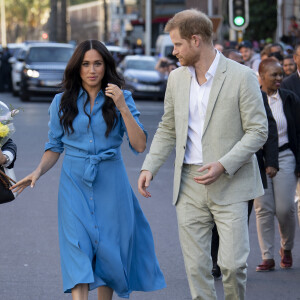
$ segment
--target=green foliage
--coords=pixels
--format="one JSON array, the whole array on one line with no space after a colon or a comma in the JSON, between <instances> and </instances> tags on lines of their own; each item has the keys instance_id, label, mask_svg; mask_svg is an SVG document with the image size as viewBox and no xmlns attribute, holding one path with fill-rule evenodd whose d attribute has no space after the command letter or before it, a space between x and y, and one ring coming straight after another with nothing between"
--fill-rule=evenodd
<instances>
[{"instance_id":1,"label":"green foliage","mask_svg":"<svg viewBox=\"0 0 300 300\"><path fill-rule=\"evenodd\" d=\"M70 0L70 5L74 5L79 4L91 2L96 0Z\"/></svg>"},{"instance_id":2,"label":"green foliage","mask_svg":"<svg viewBox=\"0 0 300 300\"><path fill-rule=\"evenodd\" d=\"M28 39L26 38L31 38L30 33L34 32L36 28L41 28L47 20L50 8L50 0L5 0L6 16L6 22L7 30L8 42L13 42Z\"/></svg>"},{"instance_id":3,"label":"green foliage","mask_svg":"<svg viewBox=\"0 0 300 300\"><path fill-rule=\"evenodd\" d=\"M277 0L263 0L265 1L257 0L249 0L249 13L250 21L248 26L245 31L244 39L252 40L256 40L265 39L269 37L273 38L274 37L277 25L277 10L276 6Z\"/></svg>"}]
</instances>

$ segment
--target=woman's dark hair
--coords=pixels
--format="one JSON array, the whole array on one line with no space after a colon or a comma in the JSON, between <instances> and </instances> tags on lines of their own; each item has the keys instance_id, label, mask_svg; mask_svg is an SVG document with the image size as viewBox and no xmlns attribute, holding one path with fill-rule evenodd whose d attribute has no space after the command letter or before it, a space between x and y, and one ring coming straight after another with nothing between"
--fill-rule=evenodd
<instances>
[{"instance_id":1,"label":"woman's dark hair","mask_svg":"<svg viewBox=\"0 0 300 300\"><path fill-rule=\"evenodd\" d=\"M105 65L105 73L101 83L101 89L105 96L105 89L108 83L116 84L120 88L122 88L124 84L123 78L117 73L115 63L113 57L104 44L97 40L86 40L78 45L68 63L64 73L64 78L62 82L62 87L64 91L61 101L59 110L60 116L60 121L65 131L69 134L75 132L72 123L78 113L77 100L80 89L82 86L82 81L80 74L81 67L85 53L92 49L96 50L102 57ZM103 117L107 125L107 129L104 135L107 137L116 124L117 120L116 108L112 99L106 96L102 109ZM88 103L89 97L88 98L84 105L84 110ZM90 120L90 115L85 111Z\"/></svg>"}]
</instances>

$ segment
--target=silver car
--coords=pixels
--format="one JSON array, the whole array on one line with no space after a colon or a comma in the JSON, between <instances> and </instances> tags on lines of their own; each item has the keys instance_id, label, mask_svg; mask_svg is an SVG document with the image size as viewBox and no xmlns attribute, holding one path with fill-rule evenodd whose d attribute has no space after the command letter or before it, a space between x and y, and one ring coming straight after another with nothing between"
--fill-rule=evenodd
<instances>
[{"instance_id":1,"label":"silver car","mask_svg":"<svg viewBox=\"0 0 300 300\"><path fill-rule=\"evenodd\" d=\"M130 90L132 93L134 98L163 99L166 87L167 80L166 76L155 69L157 63L157 59L155 57L143 55L127 55L124 59L119 65L118 70L123 76L125 80L125 89Z\"/></svg>"}]
</instances>

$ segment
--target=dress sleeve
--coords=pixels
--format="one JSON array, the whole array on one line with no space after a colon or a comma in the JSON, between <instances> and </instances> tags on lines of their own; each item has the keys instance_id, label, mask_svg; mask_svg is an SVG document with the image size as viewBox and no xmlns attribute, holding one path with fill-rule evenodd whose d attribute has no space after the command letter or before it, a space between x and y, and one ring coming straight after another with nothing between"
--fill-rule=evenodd
<instances>
[{"instance_id":1,"label":"dress sleeve","mask_svg":"<svg viewBox=\"0 0 300 300\"><path fill-rule=\"evenodd\" d=\"M146 141L148 138L148 134L143 125L139 120L140 113L137 109L134 100L133 100L131 92L124 90L123 92L125 99L127 105L129 109L135 120L139 126L144 132L146 136ZM122 117L120 117L121 119L121 123L122 131L126 133L127 140L130 141L129 140L127 130L124 121ZM132 146L129 141L129 143L129 146L134 153L137 154L139 153L132 147Z\"/></svg>"},{"instance_id":2,"label":"dress sleeve","mask_svg":"<svg viewBox=\"0 0 300 300\"><path fill-rule=\"evenodd\" d=\"M62 141L62 138L64 134L64 131L62 125L60 124L59 113L59 105L61 97L61 94L57 94L54 98L49 108L48 113L50 115L50 119L48 125L49 129L48 134L48 141L45 145L45 151L50 150L54 152L61 153L64 151L64 145Z\"/></svg>"}]
</instances>

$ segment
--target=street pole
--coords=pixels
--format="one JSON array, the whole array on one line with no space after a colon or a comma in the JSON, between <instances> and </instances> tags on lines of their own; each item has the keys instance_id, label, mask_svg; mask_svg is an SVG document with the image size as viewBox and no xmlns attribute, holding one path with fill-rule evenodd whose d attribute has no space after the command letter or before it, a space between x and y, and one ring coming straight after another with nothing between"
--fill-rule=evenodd
<instances>
[{"instance_id":1,"label":"street pole","mask_svg":"<svg viewBox=\"0 0 300 300\"><path fill-rule=\"evenodd\" d=\"M276 41L279 41L283 34L282 14L282 7L283 1L281 0L277 0L277 22L276 37Z\"/></svg>"},{"instance_id":2,"label":"street pole","mask_svg":"<svg viewBox=\"0 0 300 300\"><path fill-rule=\"evenodd\" d=\"M210 18L213 14L213 1L212 0L208 0L208 5L207 3L208 7L208 15Z\"/></svg>"},{"instance_id":3,"label":"street pole","mask_svg":"<svg viewBox=\"0 0 300 300\"><path fill-rule=\"evenodd\" d=\"M51 6L50 17L50 28L49 37L50 41L57 41L57 0L51 0L50 2Z\"/></svg>"},{"instance_id":4,"label":"street pole","mask_svg":"<svg viewBox=\"0 0 300 300\"><path fill-rule=\"evenodd\" d=\"M124 37L125 33L124 26L124 0L120 0L120 35L119 46L122 47L124 46Z\"/></svg>"},{"instance_id":5,"label":"street pole","mask_svg":"<svg viewBox=\"0 0 300 300\"><path fill-rule=\"evenodd\" d=\"M146 19L145 38L145 54L147 55L151 55L151 44L152 30L151 26L152 20L152 15L151 0L146 0L146 9L145 13Z\"/></svg>"},{"instance_id":6,"label":"street pole","mask_svg":"<svg viewBox=\"0 0 300 300\"><path fill-rule=\"evenodd\" d=\"M1 2L1 33L2 40L1 40L3 48L7 46L6 33L6 24L5 7L5 0L0 0Z\"/></svg>"}]
</instances>

